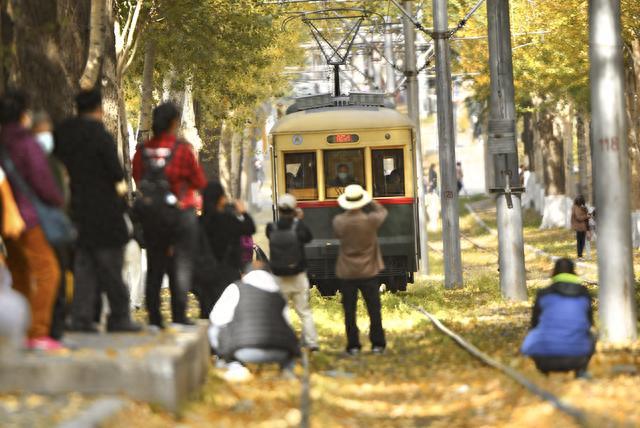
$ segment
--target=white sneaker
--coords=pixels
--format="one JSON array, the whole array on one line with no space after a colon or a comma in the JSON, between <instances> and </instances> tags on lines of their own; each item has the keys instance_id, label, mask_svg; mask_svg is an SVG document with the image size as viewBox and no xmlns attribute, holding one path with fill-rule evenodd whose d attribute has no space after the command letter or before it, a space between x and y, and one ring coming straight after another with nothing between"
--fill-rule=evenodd
<instances>
[{"instance_id":1,"label":"white sneaker","mask_svg":"<svg viewBox=\"0 0 640 428\"><path fill-rule=\"evenodd\" d=\"M252 376L249 370L244 366L241 363L233 361L227 365L227 369L223 376L224 379L231 382L241 382L249 380Z\"/></svg>"}]
</instances>

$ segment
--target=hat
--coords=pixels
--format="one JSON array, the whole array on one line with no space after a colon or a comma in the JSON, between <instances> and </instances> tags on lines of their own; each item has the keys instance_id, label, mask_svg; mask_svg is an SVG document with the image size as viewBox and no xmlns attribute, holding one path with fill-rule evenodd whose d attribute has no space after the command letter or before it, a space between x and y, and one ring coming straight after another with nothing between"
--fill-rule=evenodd
<instances>
[{"instance_id":1,"label":"hat","mask_svg":"<svg viewBox=\"0 0 640 428\"><path fill-rule=\"evenodd\" d=\"M295 197L293 195L289 194L283 194L278 200L278 208L285 211L291 211L296 209L297 207L297 201Z\"/></svg>"},{"instance_id":2,"label":"hat","mask_svg":"<svg viewBox=\"0 0 640 428\"><path fill-rule=\"evenodd\" d=\"M338 203L343 209L348 210L353 210L361 208L365 206L371 202L372 198L368 192L362 188L362 186L355 184L346 187L344 193L338 197Z\"/></svg>"}]
</instances>

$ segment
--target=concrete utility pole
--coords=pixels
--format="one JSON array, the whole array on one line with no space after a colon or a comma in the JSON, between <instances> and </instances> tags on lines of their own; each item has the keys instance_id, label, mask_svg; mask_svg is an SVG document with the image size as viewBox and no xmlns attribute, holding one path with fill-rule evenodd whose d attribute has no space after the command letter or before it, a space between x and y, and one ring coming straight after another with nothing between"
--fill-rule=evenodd
<instances>
[{"instance_id":1,"label":"concrete utility pole","mask_svg":"<svg viewBox=\"0 0 640 428\"><path fill-rule=\"evenodd\" d=\"M443 253L445 268L445 288L449 289L463 287L459 226L458 198L456 172L455 139L455 128L453 112L451 80L447 0L433 0L434 31L433 35L435 47L436 71L437 115L439 142L439 152L441 183L441 198L443 233Z\"/></svg>"},{"instance_id":2,"label":"concrete utility pole","mask_svg":"<svg viewBox=\"0 0 640 428\"><path fill-rule=\"evenodd\" d=\"M407 102L409 115L416 125L415 138L415 167L417 179L416 185L418 190L418 209L420 240L420 247L421 261L420 272L425 275L429 273L428 242L426 218L426 211L424 181L423 158L420 123L419 92L417 73L417 61L415 47L415 43L416 31L413 23L408 16L403 15L403 26L405 42L405 68L407 95ZM403 7L409 16L413 16L413 1L403 1Z\"/></svg>"},{"instance_id":3,"label":"concrete utility pole","mask_svg":"<svg viewBox=\"0 0 640 428\"><path fill-rule=\"evenodd\" d=\"M593 152L595 179L595 203L598 213L598 234L599 312L603 340L612 343L620 343L637 339L631 234L629 173L625 104L623 60L620 14L620 0L589 0L590 47L590 73Z\"/></svg>"},{"instance_id":4,"label":"concrete utility pole","mask_svg":"<svg viewBox=\"0 0 640 428\"><path fill-rule=\"evenodd\" d=\"M390 21L385 26L385 40L384 49L386 60L386 70L385 74L386 82L386 91L388 94L392 94L396 91L395 78L395 71L392 63L395 63L393 45L392 31Z\"/></svg>"},{"instance_id":5,"label":"concrete utility pole","mask_svg":"<svg viewBox=\"0 0 640 428\"><path fill-rule=\"evenodd\" d=\"M520 187L518 168L518 161L516 137L516 121L509 8L509 0L487 0L490 75L491 87L488 149L495 168L493 191L498 193L496 200L499 250L500 286L504 298L512 300L527 300L522 222L522 215L520 193L511 193L511 189Z\"/></svg>"}]
</instances>

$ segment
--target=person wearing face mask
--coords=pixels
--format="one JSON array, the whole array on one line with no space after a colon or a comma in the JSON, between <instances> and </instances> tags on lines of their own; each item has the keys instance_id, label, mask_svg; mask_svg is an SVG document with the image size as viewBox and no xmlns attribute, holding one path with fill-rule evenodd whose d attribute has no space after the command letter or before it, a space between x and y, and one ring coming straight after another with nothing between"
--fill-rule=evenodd
<instances>
[{"instance_id":1,"label":"person wearing face mask","mask_svg":"<svg viewBox=\"0 0 640 428\"><path fill-rule=\"evenodd\" d=\"M48 160L50 169L59 188L62 191L65 203L65 207L67 207L70 195L68 176L65 166L53 155L54 145L53 125L50 117L46 111L37 111L33 114L31 130L38 144L42 149ZM67 289L67 277L66 273L72 270L71 257L72 249L68 246L53 246L60 270L60 283L53 309L51 324L50 337L56 340L62 340L64 333L64 329L68 313L68 301L66 293Z\"/></svg>"},{"instance_id":2,"label":"person wearing face mask","mask_svg":"<svg viewBox=\"0 0 640 428\"><path fill-rule=\"evenodd\" d=\"M349 169L348 165L344 164L340 164L337 170L337 174L336 178L332 182L332 186L339 187L345 187L351 184L356 184L355 178L349 173Z\"/></svg>"}]
</instances>

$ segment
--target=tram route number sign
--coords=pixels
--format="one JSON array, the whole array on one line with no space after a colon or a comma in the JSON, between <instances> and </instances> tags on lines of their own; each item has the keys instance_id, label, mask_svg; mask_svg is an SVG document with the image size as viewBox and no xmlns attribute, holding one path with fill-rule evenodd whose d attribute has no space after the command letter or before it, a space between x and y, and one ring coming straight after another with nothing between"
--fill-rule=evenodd
<instances>
[{"instance_id":1,"label":"tram route number sign","mask_svg":"<svg viewBox=\"0 0 640 428\"><path fill-rule=\"evenodd\" d=\"M351 143L355 143L359 141L359 135L355 134L333 134L335 135L331 135L327 136L327 142L330 144Z\"/></svg>"}]
</instances>

